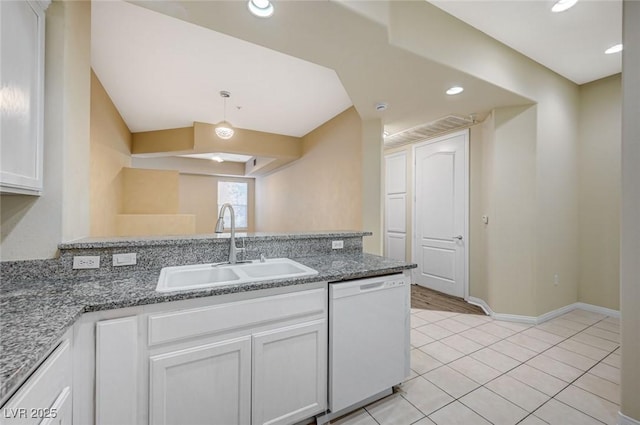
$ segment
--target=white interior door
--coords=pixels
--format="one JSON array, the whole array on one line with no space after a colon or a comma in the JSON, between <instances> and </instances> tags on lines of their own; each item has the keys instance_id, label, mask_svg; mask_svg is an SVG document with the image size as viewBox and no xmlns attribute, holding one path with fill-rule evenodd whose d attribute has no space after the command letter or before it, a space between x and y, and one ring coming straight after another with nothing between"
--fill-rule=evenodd
<instances>
[{"instance_id":1,"label":"white interior door","mask_svg":"<svg viewBox=\"0 0 640 425\"><path fill-rule=\"evenodd\" d=\"M385 156L385 229L384 256L403 261L407 261L406 254L406 193L407 181L406 174L407 171L405 151Z\"/></svg>"},{"instance_id":2,"label":"white interior door","mask_svg":"<svg viewBox=\"0 0 640 425\"><path fill-rule=\"evenodd\" d=\"M414 283L442 292L459 297L467 297L467 263L468 171L468 131L445 136L415 148L415 229L414 260L418 265Z\"/></svg>"}]
</instances>

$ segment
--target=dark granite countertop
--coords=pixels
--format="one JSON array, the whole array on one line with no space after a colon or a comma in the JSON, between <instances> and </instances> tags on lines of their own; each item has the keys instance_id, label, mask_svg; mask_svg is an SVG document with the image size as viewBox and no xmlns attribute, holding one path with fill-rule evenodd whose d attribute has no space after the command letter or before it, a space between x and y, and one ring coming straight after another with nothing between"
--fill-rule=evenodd
<instances>
[{"instance_id":1,"label":"dark granite countertop","mask_svg":"<svg viewBox=\"0 0 640 425\"><path fill-rule=\"evenodd\" d=\"M396 273L415 267L414 265L370 254L333 254L313 257L294 258L299 262L318 271L318 275L299 279L291 279L224 286L210 289L161 293L155 291L160 270L135 272L91 277L61 278L49 278L20 282L0 282L0 400L4 400L48 354L62 335L83 313L233 293L242 292L321 281L333 282Z\"/></svg>"}]
</instances>

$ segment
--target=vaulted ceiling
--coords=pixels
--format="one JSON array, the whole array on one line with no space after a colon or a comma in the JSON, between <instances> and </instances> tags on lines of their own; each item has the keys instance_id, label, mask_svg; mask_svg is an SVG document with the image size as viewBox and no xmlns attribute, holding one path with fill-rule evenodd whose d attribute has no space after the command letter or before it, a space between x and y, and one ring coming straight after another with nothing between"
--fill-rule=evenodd
<instances>
[{"instance_id":1,"label":"vaulted ceiling","mask_svg":"<svg viewBox=\"0 0 640 425\"><path fill-rule=\"evenodd\" d=\"M233 93L227 104L226 117L236 127L295 136L302 136L353 104L363 120L380 118L387 130L392 133L449 115L482 115L496 107L533 103L531 99L393 45L389 40L389 3L385 1L275 1L275 15L267 20L249 14L245 1L106 1L92 3L92 66L131 130L140 131L189 126L195 121L215 123L223 119L223 103L218 91L227 90ZM547 36L560 36L560 27L548 31L548 22L538 29L535 24L543 15L540 2L550 7L547 0L529 2L487 1L459 1L435 2L439 7L527 55L527 47L517 44L523 40L550 50ZM533 52L529 56L578 83L617 72L619 65L614 58L605 66L588 66L585 59L574 59L568 46L594 25L571 18L572 25L565 29L568 36L558 43L551 62ZM616 0L590 3L611 3L611 8L583 7L614 22ZM446 96L445 90L454 85L463 85L466 91L456 96ZM594 36L583 42L580 48L600 51ZM614 39L615 30L596 30L602 40ZM376 106L380 101L389 105L385 112L377 111ZM541 11L523 15L518 11L534 9ZM393 7L402 7L401 2L394 2Z\"/></svg>"}]
</instances>

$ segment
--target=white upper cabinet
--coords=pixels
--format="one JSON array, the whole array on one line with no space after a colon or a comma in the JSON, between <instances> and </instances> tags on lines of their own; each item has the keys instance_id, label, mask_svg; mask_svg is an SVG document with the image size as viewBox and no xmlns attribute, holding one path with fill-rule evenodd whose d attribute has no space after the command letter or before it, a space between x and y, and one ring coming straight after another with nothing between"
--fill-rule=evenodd
<instances>
[{"instance_id":1,"label":"white upper cabinet","mask_svg":"<svg viewBox=\"0 0 640 425\"><path fill-rule=\"evenodd\" d=\"M2 193L10 193L40 195L43 186L44 66L45 10L50 1L0 1L0 78L1 82L0 91L0 189Z\"/></svg>"}]
</instances>

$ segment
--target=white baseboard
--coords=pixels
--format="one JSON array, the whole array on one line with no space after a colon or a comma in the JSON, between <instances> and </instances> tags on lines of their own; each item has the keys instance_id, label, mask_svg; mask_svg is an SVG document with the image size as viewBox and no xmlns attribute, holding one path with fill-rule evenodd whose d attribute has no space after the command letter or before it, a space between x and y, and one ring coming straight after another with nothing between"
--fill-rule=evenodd
<instances>
[{"instance_id":1,"label":"white baseboard","mask_svg":"<svg viewBox=\"0 0 640 425\"><path fill-rule=\"evenodd\" d=\"M536 318L536 324L539 324L560 316L578 308L577 305L579 303L575 303L559 308L546 313Z\"/></svg>"},{"instance_id":2,"label":"white baseboard","mask_svg":"<svg viewBox=\"0 0 640 425\"><path fill-rule=\"evenodd\" d=\"M497 320L513 322L528 324L537 324L537 318L533 316L516 315L512 314L495 313L491 316Z\"/></svg>"},{"instance_id":3,"label":"white baseboard","mask_svg":"<svg viewBox=\"0 0 640 425\"><path fill-rule=\"evenodd\" d=\"M485 301L481 299L473 297L468 297L466 300L467 303L478 306L489 316L493 317L494 312L491 309Z\"/></svg>"},{"instance_id":4,"label":"white baseboard","mask_svg":"<svg viewBox=\"0 0 640 425\"><path fill-rule=\"evenodd\" d=\"M629 417L620 412L618 414L618 425L640 425L640 421Z\"/></svg>"},{"instance_id":5,"label":"white baseboard","mask_svg":"<svg viewBox=\"0 0 640 425\"><path fill-rule=\"evenodd\" d=\"M581 302L577 302L551 311L539 316L530 316L509 314L494 312L484 300L474 297L469 297L465 300L470 304L480 306L486 314L497 320L516 322L528 324L539 324L560 316L574 310L579 309L606 315L611 317L620 318L620 311Z\"/></svg>"},{"instance_id":6,"label":"white baseboard","mask_svg":"<svg viewBox=\"0 0 640 425\"><path fill-rule=\"evenodd\" d=\"M617 318L621 317L619 310L615 310L603 307L585 303L579 302L578 301L576 309L577 308L605 315Z\"/></svg>"}]
</instances>

